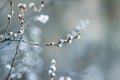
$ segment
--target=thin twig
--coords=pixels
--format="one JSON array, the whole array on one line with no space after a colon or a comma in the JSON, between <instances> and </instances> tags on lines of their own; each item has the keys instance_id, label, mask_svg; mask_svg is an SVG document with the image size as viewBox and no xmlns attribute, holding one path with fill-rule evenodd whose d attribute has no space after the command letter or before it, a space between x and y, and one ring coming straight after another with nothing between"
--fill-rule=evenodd
<instances>
[{"instance_id":1,"label":"thin twig","mask_svg":"<svg viewBox=\"0 0 120 80\"><path fill-rule=\"evenodd\" d=\"M13 69L15 60L17 56L20 44L20 43L22 39L22 34L19 41L19 42L16 48L16 52L12 60L11 67L7 76L5 80L8 80L11 74L12 70Z\"/></svg>"},{"instance_id":2,"label":"thin twig","mask_svg":"<svg viewBox=\"0 0 120 80\"><path fill-rule=\"evenodd\" d=\"M13 5L12 0L10 0L10 15L8 17L8 22L7 27L4 33L5 35L7 33L11 22L11 17L13 13Z\"/></svg>"},{"instance_id":3,"label":"thin twig","mask_svg":"<svg viewBox=\"0 0 120 80\"><path fill-rule=\"evenodd\" d=\"M36 43L22 39L21 42L27 43L32 45L41 46L56 46L60 47L57 45L62 44L62 45L65 44L69 43L70 39L71 41L78 38L79 35L80 37L80 33L77 34L77 35L72 38L68 38L66 39L61 43L59 43L59 41L55 43L55 42L46 43L44 44ZM8 41L12 41L19 42L21 40L17 39L4 39L4 40L0 42L0 43Z\"/></svg>"}]
</instances>

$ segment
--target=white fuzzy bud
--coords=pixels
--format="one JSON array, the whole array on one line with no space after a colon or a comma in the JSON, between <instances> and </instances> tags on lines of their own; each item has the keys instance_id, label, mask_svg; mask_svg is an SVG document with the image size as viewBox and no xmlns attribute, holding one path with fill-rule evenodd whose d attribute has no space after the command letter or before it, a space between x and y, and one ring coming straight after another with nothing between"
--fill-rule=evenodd
<instances>
[{"instance_id":1,"label":"white fuzzy bud","mask_svg":"<svg viewBox=\"0 0 120 80\"><path fill-rule=\"evenodd\" d=\"M53 77L55 77L56 74L54 72L50 75Z\"/></svg>"},{"instance_id":2,"label":"white fuzzy bud","mask_svg":"<svg viewBox=\"0 0 120 80\"><path fill-rule=\"evenodd\" d=\"M11 69L11 65L7 64L9 65L6 65L6 68Z\"/></svg>"},{"instance_id":3,"label":"white fuzzy bud","mask_svg":"<svg viewBox=\"0 0 120 80\"><path fill-rule=\"evenodd\" d=\"M18 34L23 34L24 32L24 30L18 30Z\"/></svg>"},{"instance_id":4,"label":"white fuzzy bud","mask_svg":"<svg viewBox=\"0 0 120 80\"><path fill-rule=\"evenodd\" d=\"M21 20L21 24L25 23L24 22L24 20Z\"/></svg>"},{"instance_id":5,"label":"white fuzzy bud","mask_svg":"<svg viewBox=\"0 0 120 80\"><path fill-rule=\"evenodd\" d=\"M22 17L22 15L21 14L18 15L19 17L20 20Z\"/></svg>"},{"instance_id":6,"label":"white fuzzy bud","mask_svg":"<svg viewBox=\"0 0 120 80\"><path fill-rule=\"evenodd\" d=\"M18 4L18 8L22 9L20 8L25 9L26 9L26 4L20 3Z\"/></svg>"},{"instance_id":7,"label":"white fuzzy bud","mask_svg":"<svg viewBox=\"0 0 120 80\"><path fill-rule=\"evenodd\" d=\"M54 45L56 43L52 42L51 41L50 45Z\"/></svg>"},{"instance_id":8,"label":"white fuzzy bud","mask_svg":"<svg viewBox=\"0 0 120 80\"><path fill-rule=\"evenodd\" d=\"M72 40L68 40L68 43L71 44L72 42Z\"/></svg>"},{"instance_id":9,"label":"white fuzzy bud","mask_svg":"<svg viewBox=\"0 0 120 80\"><path fill-rule=\"evenodd\" d=\"M53 65L51 65L50 68L52 71L56 71L56 67Z\"/></svg>"},{"instance_id":10,"label":"white fuzzy bud","mask_svg":"<svg viewBox=\"0 0 120 80\"><path fill-rule=\"evenodd\" d=\"M77 35L76 38L79 39L80 39L80 35Z\"/></svg>"},{"instance_id":11,"label":"white fuzzy bud","mask_svg":"<svg viewBox=\"0 0 120 80\"><path fill-rule=\"evenodd\" d=\"M55 66L56 62L55 59L52 59L50 69L48 72L48 73L51 77L51 78L55 77L56 73L55 75L56 68Z\"/></svg>"},{"instance_id":12,"label":"white fuzzy bud","mask_svg":"<svg viewBox=\"0 0 120 80\"><path fill-rule=\"evenodd\" d=\"M57 44L57 47L62 47L64 45L62 44Z\"/></svg>"},{"instance_id":13,"label":"white fuzzy bud","mask_svg":"<svg viewBox=\"0 0 120 80\"><path fill-rule=\"evenodd\" d=\"M67 75L66 80L72 80L72 78L68 76Z\"/></svg>"},{"instance_id":14,"label":"white fuzzy bud","mask_svg":"<svg viewBox=\"0 0 120 80\"><path fill-rule=\"evenodd\" d=\"M12 36L13 34L13 32L9 32L8 35Z\"/></svg>"},{"instance_id":15,"label":"white fuzzy bud","mask_svg":"<svg viewBox=\"0 0 120 80\"><path fill-rule=\"evenodd\" d=\"M42 0L41 3L41 7L44 7L44 0Z\"/></svg>"},{"instance_id":16,"label":"white fuzzy bud","mask_svg":"<svg viewBox=\"0 0 120 80\"><path fill-rule=\"evenodd\" d=\"M63 76L58 79L60 80L65 80L65 78Z\"/></svg>"},{"instance_id":17,"label":"white fuzzy bud","mask_svg":"<svg viewBox=\"0 0 120 80\"><path fill-rule=\"evenodd\" d=\"M14 12L14 11L11 12L13 16Z\"/></svg>"},{"instance_id":18,"label":"white fuzzy bud","mask_svg":"<svg viewBox=\"0 0 120 80\"><path fill-rule=\"evenodd\" d=\"M44 7L44 4L41 4L41 7Z\"/></svg>"},{"instance_id":19,"label":"white fuzzy bud","mask_svg":"<svg viewBox=\"0 0 120 80\"><path fill-rule=\"evenodd\" d=\"M13 33L13 37L17 37L17 36L16 32L14 35Z\"/></svg>"},{"instance_id":20,"label":"white fuzzy bud","mask_svg":"<svg viewBox=\"0 0 120 80\"><path fill-rule=\"evenodd\" d=\"M65 41L62 39L60 39L59 42L62 43Z\"/></svg>"},{"instance_id":21,"label":"white fuzzy bud","mask_svg":"<svg viewBox=\"0 0 120 80\"><path fill-rule=\"evenodd\" d=\"M29 8L31 8L35 7L35 4L33 2L29 4Z\"/></svg>"},{"instance_id":22,"label":"white fuzzy bud","mask_svg":"<svg viewBox=\"0 0 120 80\"><path fill-rule=\"evenodd\" d=\"M11 65L9 63L8 65L7 63L6 68L10 70L11 69ZM14 67L12 67L12 70L14 70Z\"/></svg>"},{"instance_id":23,"label":"white fuzzy bud","mask_svg":"<svg viewBox=\"0 0 120 80\"><path fill-rule=\"evenodd\" d=\"M22 7L22 3L19 3L18 6L18 8L21 8Z\"/></svg>"},{"instance_id":24,"label":"white fuzzy bud","mask_svg":"<svg viewBox=\"0 0 120 80\"><path fill-rule=\"evenodd\" d=\"M48 74L51 75L53 71L51 69L50 71L49 69Z\"/></svg>"},{"instance_id":25,"label":"white fuzzy bud","mask_svg":"<svg viewBox=\"0 0 120 80\"><path fill-rule=\"evenodd\" d=\"M53 65L57 64L56 63L55 59L52 59L51 64Z\"/></svg>"},{"instance_id":26,"label":"white fuzzy bud","mask_svg":"<svg viewBox=\"0 0 120 80\"><path fill-rule=\"evenodd\" d=\"M21 5L24 7L22 8L26 8L26 4Z\"/></svg>"},{"instance_id":27,"label":"white fuzzy bud","mask_svg":"<svg viewBox=\"0 0 120 80\"><path fill-rule=\"evenodd\" d=\"M72 38L73 40L73 37L70 33L69 35L68 33L67 38L71 40Z\"/></svg>"},{"instance_id":28,"label":"white fuzzy bud","mask_svg":"<svg viewBox=\"0 0 120 80\"><path fill-rule=\"evenodd\" d=\"M64 40L62 39L60 39L57 44L63 44Z\"/></svg>"},{"instance_id":29,"label":"white fuzzy bud","mask_svg":"<svg viewBox=\"0 0 120 80\"><path fill-rule=\"evenodd\" d=\"M8 15L8 19L11 19L11 15Z\"/></svg>"},{"instance_id":30,"label":"white fuzzy bud","mask_svg":"<svg viewBox=\"0 0 120 80\"><path fill-rule=\"evenodd\" d=\"M69 39L72 40L73 38L72 34L71 36L70 34Z\"/></svg>"}]
</instances>

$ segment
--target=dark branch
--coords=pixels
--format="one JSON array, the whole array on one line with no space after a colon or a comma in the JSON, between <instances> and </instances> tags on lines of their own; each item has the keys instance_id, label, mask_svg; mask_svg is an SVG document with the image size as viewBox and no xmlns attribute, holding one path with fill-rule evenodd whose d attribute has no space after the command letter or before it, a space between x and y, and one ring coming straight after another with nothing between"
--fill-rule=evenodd
<instances>
[{"instance_id":1,"label":"dark branch","mask_svg":"<svg viewBox=\"0 0 120 80\"><path fill-rule=\"evenodd\" d=\"M12 70L14 66L14 63L16 59L18 52L21 40L22 40L22 34L20 38L20 39L16 48L16 51L14 56L12 60L11 67L7 76L5 80L8 80L11 74Z\"/></svg>"}]
</instances>

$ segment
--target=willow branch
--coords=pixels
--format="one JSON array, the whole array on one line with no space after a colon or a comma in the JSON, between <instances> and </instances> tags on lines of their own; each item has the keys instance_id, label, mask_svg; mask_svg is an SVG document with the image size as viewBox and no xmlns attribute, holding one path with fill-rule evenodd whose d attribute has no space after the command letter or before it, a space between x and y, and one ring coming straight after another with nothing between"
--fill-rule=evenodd
<instances>
[{"instance_id":1,"label":"willow branch","mask_svg":"<svg viewBox=\"0 0 120 80\"><path fill-rule=\"evenodd\" d=\"M27 43L32 45L39 46L53 46L62 47L62 45L67 44L73 43L71 42L75 39L79 39L80 37L80 33L77 34L77 35L73 37L72 35L65 39L66 40L61 40L61 39L56 42L45 43L45 44L36 43L22 39L21 42ZM19 42L21 40L19 39L4 39L4 40L0 42L0 43L4 42L9 41Z\"/></svg>"},{"instance_id":2,"label":"willow branch","mask_svg":"<svg viewBox=\"0 0 120 80\"><path fill-rule=\"evenodd\" d=\"M14 67L14 63L16 59L18 52L21 40L22 40L22 35L21 35L20 39L16 48L16 51L14 56L12 60L11 67L5 80L8 80L11 74L13 67Z\"/></svg>"},{"instance_id":3,"label":"willow branch","mask_svg":"<svg viewBox=\"0 0 120 80\"><path fill-rule=\"evenodd\" d=\"M5 30L4 34L6 34L7 33L11 22L11 18L13 13L13 5L12 0L10 0L10 14L8 15L8 19L7 28Z\"/></svg>"}]
</instances>

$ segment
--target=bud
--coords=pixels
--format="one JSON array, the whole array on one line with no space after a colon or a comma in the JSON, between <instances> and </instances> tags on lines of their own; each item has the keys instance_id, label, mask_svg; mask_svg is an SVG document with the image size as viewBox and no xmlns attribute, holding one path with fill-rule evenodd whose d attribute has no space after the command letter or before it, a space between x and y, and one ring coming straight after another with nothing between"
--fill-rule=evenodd
<instances>
[{"instance_id":1,"label":"bud","mask_svg":"<svg viewBox=\"0 0 120 80\"><path fill-rule=\"evenodd\" d=\"M56 71L56 69L55 65L51 65L50 68L52 71Z\"/></svg>"},{"instance_id":2,"label":"bud","mask_svg":"<svg viewBox=\"0 0 120 80\"><path fill-rule=\"evenodd\" d=\"M24 20L21 20L21 24L25 23L24 22Z\"/></svg>"},{"instance_id":3,"label":"bud","mask_svg":"<svg viewBox=\"0 0 120 80\"><path fill-rule=\"evenodd\" d=\"M26 9L26 4L23 4L23 8Z\"/></svg>"},{"instance_id":4,"label":"bud","mask_svg":"<svg viewBox=\"0 0 120 80\"><path fill-rule=\"evenodd\" d=\"M44 7L44 4L41 4L41 7Z\"/></svg>"},{"instance_id":5,"label":"bud","mask_svg":"<svg viewBox=\"0 0 120 80\"><path fill-rule=\"evenodd\" d=\"M80 34L79 34L75 37L78 39L80 39Z\"/></svg>"},{"instance_id":6,"label":"bud","mask_svg":"<svg viewBox=\"0 0 120 80\"><path fill-rule=\"evenodd\" d=\"M11 15L8 15L8 19L10 20L11 19Z\"/></svg>"},{"instance_id":7,"label":"bud","mask_svg":"<svg viewBox=\"0 0 120 80\"><path fill-rule=\"evenodd\" d=\"M18 6L18 8L22 8L22 3L19 3Z\"/></svg>"},{"instance_id":8,"label":"bud","mask_svg":"<svg viewBox=\"0 0 120 80\"><path fill-rule=\"evenodd\" d=\"M13 32L9 32L8 35L12 36L13 34Z\"/></svg>"},{"instance_id":9,"label":"bud","mask_svg":"<svg viewBox=\"0 0 120 80\"><path fill-rule=\"evenodd\" d=\"M25 11L26 9L26 4L20 3L18 5L19 10L20 9L22 10L20 11Z\"/></svg>"},{"instance_id":10,"label":"bud","mask_svg":"<svg viewBox=\"0 0 120 80\"><path fill-rule=\"evenodd\" d=\"M72 40L68 40L68 43L71 44L72 42Z\"/></svg>"},{"instance_id":11,"label":"bud","mask_svg":"<svg viewBox=\"0 0 120 80\"><path fill-rule=\"evenodd\" d=\"M17 36L16 32L14 35L13 33L13 37L17 37Z\"/></svg>"},{"instance_id":12,"label":"bud","mask_svg":"<svg viewBox=\"0 0 120 80\"><path fill-rule=\"evenodd\" d=\"M22 19L22 15L20 13L19 15L19 19Z\"/></svg>"},{"instance_id":13,"label":"bud","mask_svg":"<svg viewBox=\"0 0 120 80\"><path fill-rule=\"evenodd\" d=\"M63 76L58 79L60 80L65 80L65 78Z\"/></svg>"},{"instance_id":14,"label":"bud","mask_svg":"<svg viewBox=\"0 0 120 80\"><path fill-rule=\"evenodd\" d=\"M7 63L6 68L10 70L11 69L11 65L9 63L8 65ZM14 67L12 67L12 70L14 70Z\"/></svg>"},{"instance_id":15,"label":"bud","mask_svg":"<svg viewBox=\"0 0 120 80\"><path fill-rule=\"evenodd\" d=\"M62 47L64 45L62 44L57 44L57 47Z\"/></svg>"},{"instance_id":16,"label":"bud","mask_svg":"<svg viewBox=\"0 0 120 80\"><path fill-rule=\"evenodd\" d=\"M57 64L56 63L55 59L52 59L51 64L53 65Z\"/></svg>"},{"instance_id":17,"label":"bud","mask_svg":"<svg viewBox=\"0 0 120 80\"><path fill-rule=\"evenodd\" d=\"M30 3L29 6L29 8L31 8L35 7L34 3Z\"/></svg>"},{"instance_id":18,"label":"bud","mask_svg":"<svg viewBox=\"0 0 120 80\"><path fill-rule=\"evenodd\" d=\"M44 7L44 0L42 0L41 3L41 7Z\"/></svg>"},{"instance_id":19,"label":"bud","mask_svg":"<svg viewBox=\"0 0 120 80\"><path fill-rule=\"evenodd\" d=\"M74 37L70 34L68 34L67 37L68 40L72 40L73 38Z\"/></svg>"},{"instance_id":20,"label":"bud","mask_svg":"<svg viewBox=\"0 0 120 80\"><path fill-rule=\"evenodd\" d=\"M60 39L57 44L63 44L64 40L62 39Z\"/></svg>"},{"instance_id":21,"label":"bud","mask_svg":"<svg viewBox=\"0 0 120 80\"><path fill-rule=\"evenodd\" d=\"M48 74L51 75L53 71L51 69L50 71L49 69Z\"/></svg>"},{"instance_id":22,"label":"bud","mask_svg":"<svg viewBox=\"0 0 120 80\"><path fill-rule=\"evenodd\" d=\"M13 16L14 12L14 11L11 12Z\"/></svg>"},{"instance_id":23,"label":"bud","mask_svg":"<svg viewBox=\"0 0 120 80\"><path fill-rule=\"evenodd\" d=\"M56 74L54 72L50 75L53 77L55 77Z\"/></svg>"},{"instance_id":24,"label":"bud","mask_svg":"<svg viewBox=\"0 0 120 80\"><path fill-rule=\"evenodd\" d=\"M50 44L51 46L55 44L56 43L52 42Z\"/></svg>"},{"instance_id":25,"label":"bud","mask_svg":"<svg viewBox=\"0 0 120 80\"><path fill-rule=\"evenodd\" d=\"M18 30L18 34L23 34L24 32L24 30Z\"/></svg>"},{"instance_id":26,"label":"bud","mask_svg":"<svg viewBox=\"0 0 120 80\"><path fill-rule=\"evenodd\" d=\"M72 80L72 78L68 76L67 75L66 80Z\"/></svg>"}]
</instances>

